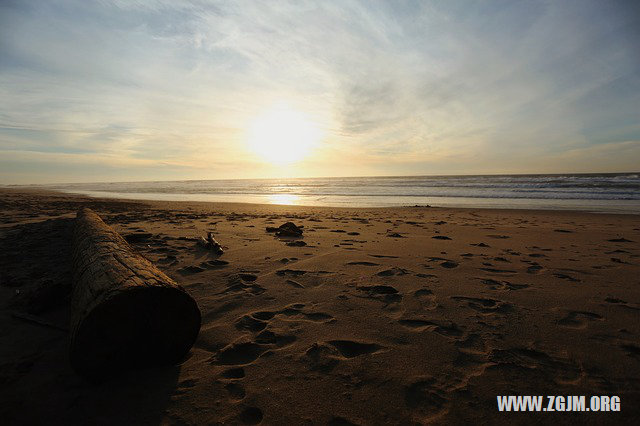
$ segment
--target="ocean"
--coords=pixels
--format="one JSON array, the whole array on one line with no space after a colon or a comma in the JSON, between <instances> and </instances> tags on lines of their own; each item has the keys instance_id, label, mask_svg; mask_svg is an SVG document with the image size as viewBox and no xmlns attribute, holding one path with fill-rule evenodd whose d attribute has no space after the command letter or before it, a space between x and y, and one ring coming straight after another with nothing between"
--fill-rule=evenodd
<instances>
[{"instance_id":1,"label":"ocean","mask_svg":"<svg viewBox=\"0 0 640 426\"><path fill-rule=\"evenodd\" d=\"M319 206L352 207L427 206L491 208L550 209L578 210L640 214L640 173L611 173L607 174L502 175L462 176L347 177L343 178L251 179L100 183L46 185L45 188L100 197L113 197L131 199L262 203Z\"/></svg>"}]
</instances>

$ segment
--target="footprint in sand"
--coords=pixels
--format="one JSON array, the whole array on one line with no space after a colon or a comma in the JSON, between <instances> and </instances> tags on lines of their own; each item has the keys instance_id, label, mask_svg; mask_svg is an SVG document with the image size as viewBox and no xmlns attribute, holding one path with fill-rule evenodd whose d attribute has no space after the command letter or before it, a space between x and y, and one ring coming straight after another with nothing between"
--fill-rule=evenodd
<instances>
[{"instance_id":1,"label":"footprint in sand","mask_svg":"<svg viewBox=\"0 0 640 426\"><path fill-rule=\"evenodd\" d=\"M225 385L225 389L228 391L230 398L237 401L241 400L245 398L246 394L244 387L238 383L236 383L232 382Z\"/></svg>"},{"instance_id":2,"label":"footprint in sand","mask_svg":"<svg viewBox=\"0 0 640 426\"><path fill-rule=\"evenodd\" d=\"M252 282L256 281L258 277L256 275L248 273L241 273L237 275L241 278L240 279L246 282Z\"/></svg>"},{"instance_id":3,"label":"footprint in sand","mask_svg":"<svg viewBox=\"0 0 640 426\"><path fill-rule=\"evenodd\" d=\"M460 351L473 354L478 354L487 355L487 347L484 341L480 335L474 333L468 335L465 339L457 342L456 345Z\"/></svg>"},{"instance_id":4,"label":"footprint in sand","mask_svg":"<svg viewBox=\"0 0 640 426\"><path fill-rule=\"evenodd\" d=\"M515 284L508 281L500 281L494 280L490 278L477 278L484 284L488 286L492 290L518 290L530 287L530 285L526 284Z\"/></svg>"},{"instance_id":5,"label":"footprint in sand","mask_svg":"<svg viewBox=\"0 0 640 426\"><path fill-rule=\"evenodd\" d=\"M640 310L640 305L636 304L632 304L627 302L624 300L612 297L608 297L603 300L608 303L614 304L621 307L633 310Z\"/></svg>"},{"instance_id":6,"label":"footprint in sand","mask_svg":"<svg viewBox=\"0 0 640 426\"><path fill-rule=\"evenodd\" d=\"M495 364L487 368L487 370L501 370L509 377L513 377L514 380L521 380L528 374L544 372L551 375L556 383L563 384L569 384L577 382L582 376L582 370L579 365L572 361L564 358L555 357L543 352L532 348L515 347L507 349L496 349L492 350L488 360Z\"/></svg>"},{"instance_id":7,"label":"footprint in sand","mask_svg":"<svg viewBox=\"0 0 640 426\"><path fill-rule=\"evenodd\" d=\"M249 293L254 295L258 295L263 293L267 290L265 288L255 283L251 284L247 284L240 276L233 276L229 278L226 289L215 294L245 293Z\"/></svg>"},{"instance_id":8,"label":"footprint in sand","mask_svg":"<svg viewBox=\"0 0 640 426\"><path fill-rule=\"evenodd\" d=\"M183 275L190 275L203 272L205 271L205 269L199 266L194 265L190 265L179 269L178 272L179 273Z\"/></svg>"},{"instance_id":9,"label":"footprint in sand","mask_svg":"<svg viewBox=\"0 0 640 426\"><path fill-rule=\"evenodd\" d=\"M286 269L282 269L277 271L276 270L276 275L283 276L300 276L305 274L309 271L301 270Z\"/></svg>"},{"instance_id":10,"label":"footprint in sand","mask_svg":"<svg viewBox=\"0 0 640 426\"><path fill-rule=\"evenodd\" d=\"M416 290L413 294L414 296L418 300L421 305L421 309L428 310L432 310L438 307L438 305L436 297L430 289L426 288Z\"/></svg>"},{"instance_id":11,"label":"footprint in sand","mask_svg":"<svg viewBox=\"0 0 640 426\"><path fill-rule=\"evenodd\" d=\"M532 274L536 274L540 272L543 268L543 267L538 264L533 264L527 268L527 273Z\"/></svg>"},{"instance_id":12,"label":"footprint in sand","mask_svg":"<svg viewBox=\"0 0 640 426\"><path fill-rule=\"evenodd\" d=\"M437 279L437 275L432 274L418 273L415 275L420 278L429 279Z\"/></svg>"},{"instance_id":13,"label":"footprint in sand","mask_svg":"<svg viewBox=\"0 0 640 426\"><path fill-rule=\"evenodd\" d=\"M334 320L332 316L322 313L305 313L300 311L301 307L297 303L278 312L262 311L243 316L235 322L236 328L254 333L258 333L252 341L238 341L230 344L220 350L209 362L220 365L245 365L250 364L264 354L274 349L281 348L293 344L297 338L293 335L281 335L267 328L270 320L278 314L289 316L302 315L306 320L316 322L325 322L329 320ZM230 369L225 372L227 378L238 378L244 376L244 370Z\"/></svg>"},{"instance_id":14,"label":"footprint in sand","mask_svg":"<svg viewBox=\"0 0 640 426\"><path fill-rule=\"evenodd\" d=\"M562 326L567 328L578 329L583 329L587 327L589 322L594 321L601 321L605 319L601 316L592 312L580 311L571 311L563 318L558 321L558 324Z\"/></svg>"},{"instance_id":15,"label":"footprint in sand","mask_svg":"<svg viewBox=\"0 0 640 426\"><path fill-rule=\"evenodd\" d=\"M614 263L625 264L629 264L629 263L622 260L623 259L611 257L610 260L610 261Z\"/></svg>"},{"instance_id":16,"label":"footprint in sand","mask_svg":"<svg viewBox=\"0 0 640 426\"><path fill-rule=\"evenodd\" d=\"M296 281L288 279L285 282L293 287L297 288L301 288L304 289L305 287L301 284Z\"/></svg>"},{"instance_id":17,"label":"footprint in sand","mask_svg":"<svg viewBox=\"0 0 640 426\"><path fill-rule=\"evenodd\" d=\"M261 311L250 314L252 318L262 321L269 321L278 315L282 315L285 317L294 317L298 320L299 319L314 322L334 322L335 318L327 313L321 312L305 312L304 309L305 305L301 303L289 305L278 311Z\"/></svg>"},{"instance_id":18,"label":"footprint in sand","mask_svg":"<svg viewBox=\"0 0 640 426\"><path fill-rule=\"evenodd\" d=\"M317 371L328 372L337 366L340 360L338 351L332 346L321 343L314 343L304 354L302 358L307 362L309 369Z\"/></svg>"},{"instance_id":19,"label":"footprint in sand","mask_svg":"<svg viewBox=\"0 0 640 426\"><path fill-rule=\"evenodd\" d=\"M430 330L449 338L459 338L465 333L458 325L452 322L446 323L432 320L416 319L403 319L398 321L402 326L419 331Z\"/></svg>"},{"instance_id":20,"label":"footprint in sand","mask_svg":"<svg viewBox=\"0 0 640 426\"><path fill-rule=\"evenodd\" d=\"M177 258L176 256L172 255L167 255L167 256L163 258L158 260L158 263L167 265L172 266L178 263Z\"/></svg>"},{"instance_id":21,"label":"footprint in sand","mask_svg":"<svg viewBox=\"0 0 640 426\"><path fill-rule=\"evenodd\" d=\"M301 303L295 303L287 306L277 313L280 313L288 315L294 315L300 312L305 306L305 304Z\"/></svg>"},{"instance_id":22,"label":"footprint in sand","mask_svg":"<svg viewBox=\"0 0 640 426\"><path fill-rule=\"evenodd\" d=\"M360 342L348 340L334 340L326 342L336 348L341 355L346 358L352 358L363 355L370 354L380 351L383 347L377 344Z\"/></svg>"},{"instance_id":23,"label":"footprint in sand","mask_svg":"<svg viewBox=\"0 0 640 426\"><path fill-rule=\"evenodd\" d=\"M532 253L527 255L530 257L535 258L544 258L549 257L541 253Z\"/></svg>"},{"instance_id":24,"label":"footprint in sand","mask_svg":"<svg viewBox=\"0 0 640 426\"><path fill-rule=\"evenodd\" d=\"M251 316L245 315L236 321L235 327L240 330L248 330L253 332L257 332L265 329L268 324L264 321Z\"/></svg>"},{"instance_id":25,"label":"footprint in sand","mask_svg":"<svg viewBox=\"0 0 640 426\"><path fill-rule=\"evenodd\" d=\"M240 343L232 343L221 350L211 361L212 363L220 365L243 365L250 364L268 350L267 345L262 345L252 342L244 342Z\"/></svg>"},{"instance_id":26,"label":"footprint in sand","mask_svg":"<svg viewBox=\"0 0 640 426\"><path fill-rule=\"evenodd\" d=\"M255 407L247 407L238 415L238 419L242 424L249 425L256 425L262 422L263 418L263 412L259 408Z\"/></svg>"},{"instance_id":27,"label":"footprint in sand","mask_svg":"<svg viewBox=\"0 0 640 426\"><path fill-rule=\"evenodd\" d=\"M251 314L251 316L260 320L266 321L272 319L277 313L278 312L264 311L258 311L260 312L255 312Z\"/></svg>"},{"instance_id":28,"label":"footprint in sand","mask_svg":"<svg viewBox=\"0 0 640 426\"><path fill-rule=\"evenodd\" d=\"M581 280L570 275L562 273L554 273L553 275L558 278L572 282L581 282Z\"/></svg>"},{"instance_id":29,"label":"footprint in sand","mask_svg":"<svg viewBox=\"0 0 640 426\"><path fill-rule=\"evenodd\" d=\"M381 294L397 294L398 290L391 286L383 285L374 285L372 286L363 286L357 287L358 290L363 291L378 295Z\"/></svg>"},{"instance_id":30,"label":"footprint in sand","mask_svg":"<svg viewBox=\"0 0 640 426\"><path fill-rule=\"evenodd\" d=\"M493 268L487 267L483 267L485 268L478 268L486 272L492 273L495 274L514 274L517 272L513 270L503 269Z\"/></svg>"},{"instance_id":31,"label":"footprint in sand","mask_svg":"<svg viewBox=\"0 0 640 426\"><path fill-rule=\"evenodd\" d=\"M324 343L315 343L305 351L301 358L306 361L310 369L323 372L328 372L335 368L340 361L364 355L372 354L380 351L383 347L374 343L360 342L348 340L334 340Z\"/></svg>"},{"instance_id":32,"label":"footprint in sand","mask_svg":"<svg viewBox=\"0 0 640 426\"><path fill-rule=\"evenodd\" d=\"M504 281L502 282L507 290L519 290L527 288L531 287L530 286L529 284L521 284L511 283L507 281Z\"/></svg>"},{"instance_id":33,"label":"footprint in sand","mask_svg":"<svg viewBox=\"0 0 640 426\"><path fill-rule=\"evenodd\" d=\"M496 313L503 314L510 312L514 306L509 303L498 300L486 298L478 298L462 296L452 296L451 298L458 301L465 302L468 307L481 313L492 314Z\"/></svg>"},{"instance_id":34,"label":"footprint in sand","mask_svg":"<svg viewBox=\"0 0 640 426\"><path fill-rule=\"evenodd\" d=\"M422 289L420 289L414 292L414 296L419 297L423 297L432 296L433 294L433 293L430 289L424 288Z\"/></svg>"},{"instance_id":35,"label":"footprint in sand","mask_svg":"<svg viewBox=\"0 0 640 426\"><path fill-rule=\"evenodd\" d=\"M240 379L245 377L245 372L243 368L242 367L239 367L235 368L231 368L226 370L221 373L221 377L225 378L226 379Z\"/></svg>"},{"instance_id":36,"label":"footprint in sand","mask_svg":"<svg viewBox=\"0 0 640 426\"><path fill-rule=\"evenodd\" d=\"M436 383L435 379L431 378L422 378L405 387L404 392L404 400L406 405L416 417L422 417L417 419L420 423L429 421L429 419L440 415L445 409L448 402L446 389Z\"/></svg>"},{"instance_id":37,"label":"footprint in sand","mask_svg":"<svg viewBox=\"0 0 640 426\"><path fill-rule=\"evenodd\" d=\"M225 267L229 265L229 262L222 260L217 259L215 260L211 260L203 262L200 265L201 267L211 269L216 269Z\"/></svg>"},{"instance_id":38,"label":"footprint in sand","mask_svg":"<svg viewBox=\"0 0 640 426\"><path fill-rule=\"evenodd\" d=\"M269 330L265 330L256 336L256 343L268 345L274 345L279 348L290 345L298 339L294 335L280 335L274 332Z\"/></svg>"},{"instance_id":39,"label":"footprint in sand","mask_svg":"<svg viewBox=\"0 0 640 426\"><path fill-rule=\"evenodd\" d=\"M334 318L334 317L326 313L320 312L316 312L308 313L302 312L302 314L306 320L308 320L314 322L333 322Z\"/></svg>"},{"instance_id":40,"label":"footprint in sand","mask_svg":"<svg viewBox=\"0 0 640 426\"><path fill-rule=\"evenodd\" d=\"M409 272L408 270L396 267L395 267L381 271L379 271L376 275L384 277L395 276L399 276L408 274Z\"/></svg>"},{"instance_id":41,"label":"footprint in sand","mask_svg":"<svg viewBox=\"0 0 640 426\"><path fill-rule=\"evenodd\" d=\"M625 250L617 249L612 251L606 252L604 253L609 255L611 254L614 254L629 253L629 251Z\"/></svg>"}]
</instances>

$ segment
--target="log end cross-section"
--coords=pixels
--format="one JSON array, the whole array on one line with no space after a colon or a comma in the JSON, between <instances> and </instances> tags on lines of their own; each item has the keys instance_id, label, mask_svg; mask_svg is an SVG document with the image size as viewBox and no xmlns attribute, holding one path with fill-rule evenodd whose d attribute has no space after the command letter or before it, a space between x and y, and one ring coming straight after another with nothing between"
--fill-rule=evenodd
<instances>
[{"instance_id":1,"label":"log end cross-section","mask_svg":"<svg viewBox=\"0 0 640 426\"><path fill-rule=\"evenodd\" d=\"M89 209L83 209L78 213L73 238L73 284L70 335L70 360L73 367L78 373L92 381L100 381L123 370L141 367L176 364L187 354L198 335L201 322L201 314L196 303L187 292L143 257L133 251L127 242L114 230L102 221L98 215Z\"/></svg>"}]
</instances>

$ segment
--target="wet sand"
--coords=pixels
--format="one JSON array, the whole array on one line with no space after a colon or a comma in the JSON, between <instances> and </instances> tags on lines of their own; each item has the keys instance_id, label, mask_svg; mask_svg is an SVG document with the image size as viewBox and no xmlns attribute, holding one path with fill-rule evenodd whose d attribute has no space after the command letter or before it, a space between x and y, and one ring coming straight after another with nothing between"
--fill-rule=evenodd
<instances>
[{"instance_id":1,"label":"wet sand","mask_svg":"<svg viewBox=\"0 0 640 426\"><path fill-rule=\"evenodd\" d=\"M544 423L632 424L640 415L640 216L557 211L458 209L416 207L369 209L323 208L263 205L102 200L63 194L2 189L0 197L0 417L10 424L56 423L111 424L359 424ZM198 301L203 317L200 335L188 357L178 366L128 372L96 387L82 380L69 366L67 355L68 292L70 287L69 244L76 209L89 206L131 242L132 246L180 284ZM621 413L499 413L495 395L616 395L621 397ZM304 226L303 239L279 238L265 230L288 221ZM210 231L225 248L220 257L202 249L192 240Z\"/></svg>"}]
</instances>

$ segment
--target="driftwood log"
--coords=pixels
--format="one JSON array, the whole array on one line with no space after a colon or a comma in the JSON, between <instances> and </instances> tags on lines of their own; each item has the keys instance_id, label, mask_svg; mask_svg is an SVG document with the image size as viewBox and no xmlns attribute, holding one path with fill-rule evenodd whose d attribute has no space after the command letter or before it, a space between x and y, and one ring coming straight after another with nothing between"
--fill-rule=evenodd
<instances>
[{"instance_id":1,"label":"driftwood log","mask_svg":"<svg viewBox=\"0 0 640 426\"><path fill-rule=\"evenodd\" d=\"M81 375L92 381L100 381L123 370L140 367L175 364L187 354L198 335L201 323L201 314L195 301L177 284L140 255L136 254L125 240L90 209L82 209L77 215L73 238L73 283L70 332L70 359L72 367Z\"/></svg>"}]
</instances>

